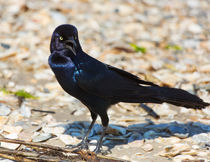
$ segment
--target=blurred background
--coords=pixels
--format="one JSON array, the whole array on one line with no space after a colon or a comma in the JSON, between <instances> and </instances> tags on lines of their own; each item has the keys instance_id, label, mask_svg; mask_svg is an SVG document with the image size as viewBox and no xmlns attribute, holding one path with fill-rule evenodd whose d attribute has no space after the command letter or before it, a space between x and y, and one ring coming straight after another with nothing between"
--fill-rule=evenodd
<instances>
[{"instance_id":1,"label":"blurred background","mask_svg":"<svg viewBox=\"0 0 210 162\"><path fill-rule=\"evenodd\" d=\"M90 115L87 109L77 100L65 93L58 84L48 65L48 58L50 54L49 45L52 32L59 24L74 24L78 29L80 42L84 51L99 60L130 72L145 80L151 81L160 85L181 88L198 95L206 101L210 103L210 0L204 0L125 0L80 0L76 1L72 0L0 0L0 123L1 135L8 138L15 138L39 142L45 141L50 144L62 146L79 142L78 138L83 135L90 119ZM129 104L121 103L116 105L109 111L110 121L113 127L109 130L111 135L105 144L113 148L111 156L119 157L134 161L157 160L168 161L168 157L174 160L197 159L206 159L210 157L207 147L201 147L210 141L210 108L196 111L166 104L159 105L147 104L160 115L161 119L155 120L149 116L136 104ZM164 149L169 144L173 145L173 149L187 148L176 155L164 153ZM100 127L98 124L92 134L93 141L97 140ZM141 139L148 139L146 145ZM73 129L79 128L73 133ZM178 144L184 144L180 148ZM76 121L84 121L72 123Z\"/></svg>"}]
</instances>

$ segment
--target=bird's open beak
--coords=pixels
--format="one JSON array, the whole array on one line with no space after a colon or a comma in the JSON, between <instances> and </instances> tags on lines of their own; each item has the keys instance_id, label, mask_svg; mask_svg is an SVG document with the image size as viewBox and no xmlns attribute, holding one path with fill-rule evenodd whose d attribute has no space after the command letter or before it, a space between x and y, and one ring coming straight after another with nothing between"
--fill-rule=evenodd
<instances>
[{"instance_id":1,"label":"bird's open beak","mask_svg":"<svg viewBox=\"0 0 210 162\"><path fill-rule=\"evenodd\" d=\"M76 54L76 43L74 39L72 38L73 39L69 39L65 41L65 46L66 48L71 50L75 56Z\"/></svg>"}]
</instances>

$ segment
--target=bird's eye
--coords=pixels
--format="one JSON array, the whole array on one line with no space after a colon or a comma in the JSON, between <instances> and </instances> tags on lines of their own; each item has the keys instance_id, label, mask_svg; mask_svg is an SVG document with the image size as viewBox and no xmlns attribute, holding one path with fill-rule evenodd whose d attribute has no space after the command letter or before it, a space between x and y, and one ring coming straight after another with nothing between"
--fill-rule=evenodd
<instances>
[{"instance_id":1,"label":"bird's eye","mask_svg":"<svg viewBox=\"0 0 210 162\"><path fill-rule=\"evenodd\" d=\"M62 42L63 38L61 35L59 38Z\"/></svg>"}]
</instances>

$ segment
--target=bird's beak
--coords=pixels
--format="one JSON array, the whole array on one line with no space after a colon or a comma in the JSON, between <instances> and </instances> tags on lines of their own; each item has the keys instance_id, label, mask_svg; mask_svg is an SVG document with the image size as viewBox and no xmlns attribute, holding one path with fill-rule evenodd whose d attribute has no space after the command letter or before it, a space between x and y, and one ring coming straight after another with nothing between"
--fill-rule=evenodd
<instances>
[{"instance_id":1,"label":"bird's beak","mask_svg":"<svg viewBox=\"0 0 210 162\"><path fill-rule=\"evenodd\" d=\"M74 39L72 38L69 39L65 41L65 46L66 48L71 50L75 56L76 54L76 49L77 45Z\"/></svg>"}]
</instances>

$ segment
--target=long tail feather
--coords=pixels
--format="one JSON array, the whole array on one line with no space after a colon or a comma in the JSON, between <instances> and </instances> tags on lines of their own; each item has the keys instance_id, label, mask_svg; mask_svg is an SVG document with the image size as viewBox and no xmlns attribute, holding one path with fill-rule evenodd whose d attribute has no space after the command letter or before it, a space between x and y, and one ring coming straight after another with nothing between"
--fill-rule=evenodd
<instances>
[{"instance_id":1,"label":"long tail feather","mask_svg":"<svg viewBox=\"0 0 210 162\"><path fill-rule=\"evenodd\" d=\"M210 105L210 103L207 103L205 102L197 96L190 93L184 90L175 88L161 87L155 87L151 86L153 87L147 87L148 89L154 91L153 95L149 97L148 95L147 97L149 102L153 101L153 103L162 103L164 102L172 104L178 106L182 106L188 108L201 109L206 107Z\"/></svg>"}]
</instances>

